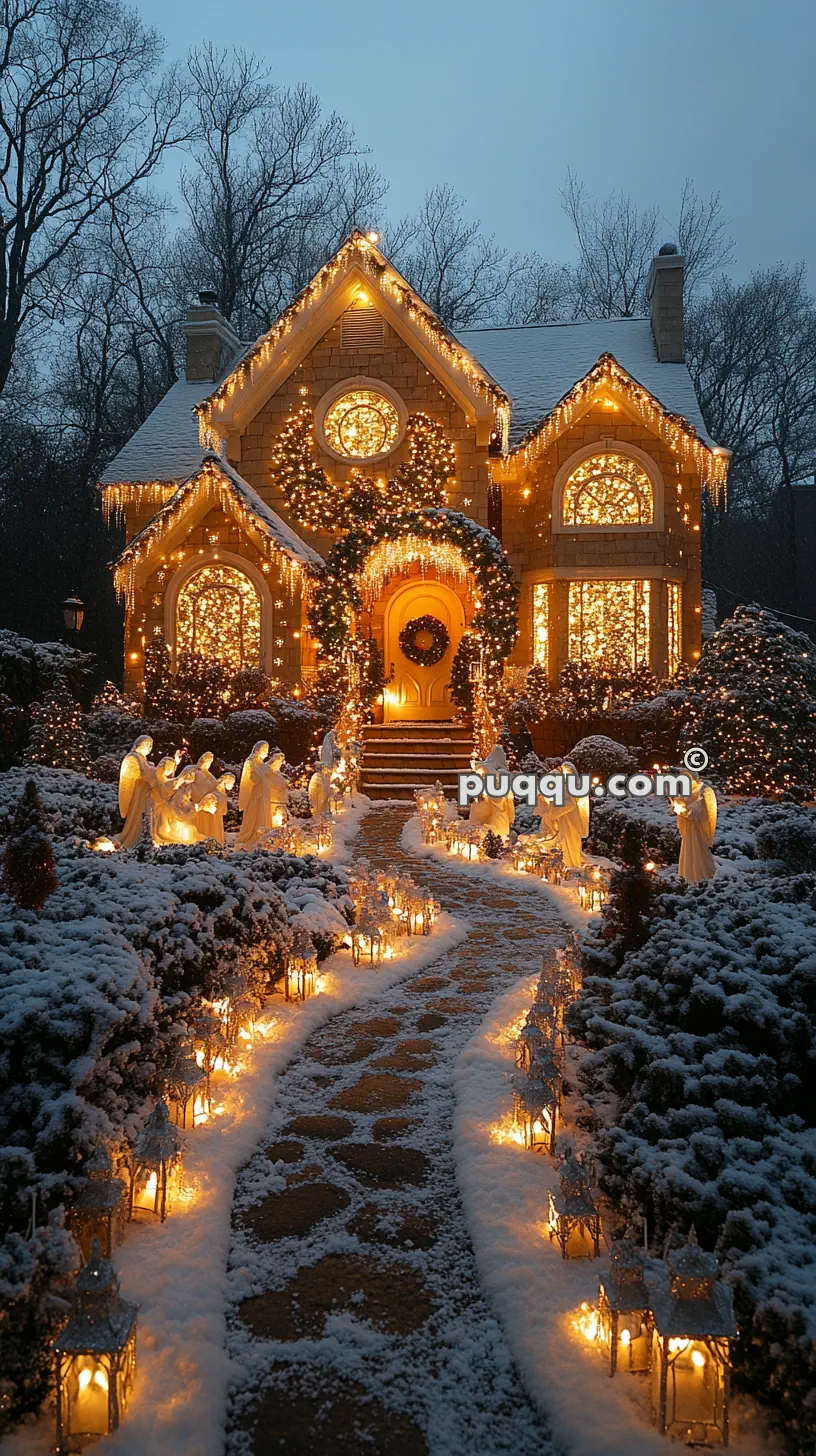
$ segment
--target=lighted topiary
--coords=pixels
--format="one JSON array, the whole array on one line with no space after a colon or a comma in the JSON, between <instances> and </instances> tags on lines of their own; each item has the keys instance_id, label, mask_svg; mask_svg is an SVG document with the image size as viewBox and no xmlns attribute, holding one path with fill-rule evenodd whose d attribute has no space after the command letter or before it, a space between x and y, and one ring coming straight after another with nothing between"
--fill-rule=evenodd
<instances>
[{"instance_id":1,"label":"lighted topiary","mask_svg":"<svg viewBox=\"0 0 816 1456\"><path fill-rule=\"evenodd\" d=\"M698 668L690 675L681 746L702 746L710 756L707 774L731 792L745 794L772 794L787 790L811 798L816 786L816 650L810 638L789 628L768 611L755 605L739 607L706 644Z\"/></svg>"},{"instance_id":2,"label":"lighted topiary","mask_svg":"<svg viewBox=\"0 0 816 1456\"><path fill-rule=\"evenodd\" d=\"M39 910L58 885L52 845L42 804L34 780L29 780L17 805L10 834L5 844L0 881L3 891L23 909Z\"/></svg>"},{"instance_id":3,"label":"lighted topiary","mask_svg":"<svg viewBox=\"0 0 816 1456\"><path fill-rule=\"evenodd\" d=\"M28 763L51 767L72 769L78 772L87 772L90 760L81 710L65 686L57 685L43 702L31 704L29 736L25 758Z\"/></svg>"}]
</instances>

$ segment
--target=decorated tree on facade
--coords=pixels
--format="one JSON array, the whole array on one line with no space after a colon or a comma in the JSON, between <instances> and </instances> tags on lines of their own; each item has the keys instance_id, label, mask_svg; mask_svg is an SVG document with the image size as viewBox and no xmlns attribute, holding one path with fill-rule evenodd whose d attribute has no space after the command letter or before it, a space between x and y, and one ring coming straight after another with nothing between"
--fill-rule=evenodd
<instances>
[{"instance_id":1,"label":"decorated tree on facade","mask_svg":"<svg viewBox=\"0 0 816 1456\"><path fill-rule=\"evenodd\" d=\"M472 666L478 662L480 657L480 645L477 637L472 632L465 632L460 641L452 663L451 672L450 689L452 701L461 712L468 713L473 712L473 693Z\"/></svg>"},{"instance_id":2,"label":"decorated tree on facade","mask_svg":"<svg viewBox=\"0 0 816 1456\"><path fill-rule=\"evenodd\" d=\"M11 829L4 848L0 884L4 892L23 909L39 910L58 886L52 845L43 808L35 781L29 780L17 805Z\"/></svg>"},{"instance_id":3,"label":"decorated tree on facade","mask_svg":"<svg viewBox=\"0 0 816 1456\"><path fill-rule=\"evenodd\" d=\"M789 628L768 611L753 605L739 607L706 644L699 664L689 679L683 735L686 743L702 746L709 755L708 774L730 792L745 794L773 794L785 791L811 798L816 786L816 649L808 637Z\"/></svg>"},{"instance_id":4,"label":"decorated tree on facade","mask_svg":"<svg viewBox=\"0 0 816 1456\"><path fill-rule=\"evenodd\" d=\"M31 705L29 736L25 758L27 762L51 767L72 769L78 772L86 772L89 766L88 746L80 708L64 685L57 684L43 701Z\"/></svg>"}]
</instances>

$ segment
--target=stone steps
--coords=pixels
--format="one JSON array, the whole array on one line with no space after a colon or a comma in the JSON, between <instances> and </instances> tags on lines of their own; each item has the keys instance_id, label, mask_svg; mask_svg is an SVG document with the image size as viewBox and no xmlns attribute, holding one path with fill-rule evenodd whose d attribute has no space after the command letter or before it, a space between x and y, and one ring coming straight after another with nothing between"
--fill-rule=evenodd
<instances>
[{"instance_id":1,"label":"stone steps","mask_svg":"<svg viewBox=\"0 0 816 1456\"><path fill-rule=\"evenodd\" d=\"M363 752L361 766L361 790L373 799L412 799L416 788L432 786L438 780L451 795L456 790L458 773L469 770L472 750L472 734L466 726L444 722L430 722L417 723L398 722L386 725L367 725L363 732Z\"/></svg>"}]
</instances>

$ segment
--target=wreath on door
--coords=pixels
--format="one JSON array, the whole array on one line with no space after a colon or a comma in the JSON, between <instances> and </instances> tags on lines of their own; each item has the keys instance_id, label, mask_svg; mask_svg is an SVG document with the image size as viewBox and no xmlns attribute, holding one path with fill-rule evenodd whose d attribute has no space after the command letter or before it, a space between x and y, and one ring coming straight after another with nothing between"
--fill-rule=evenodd
<instances>
[{"instance_id":1,"label":"wreath on door","mask_svg":"<svg viewBox=\"0 0 816 1456\"><path fill-rule=\"evenodd\" d=\"M404 656L414 664L429 667L436 665L444 656L450 645L450 637L447 629L441 621L430 614L426 614L408 622L399 634L399 646Z\"/></svg>"}]
</instances>

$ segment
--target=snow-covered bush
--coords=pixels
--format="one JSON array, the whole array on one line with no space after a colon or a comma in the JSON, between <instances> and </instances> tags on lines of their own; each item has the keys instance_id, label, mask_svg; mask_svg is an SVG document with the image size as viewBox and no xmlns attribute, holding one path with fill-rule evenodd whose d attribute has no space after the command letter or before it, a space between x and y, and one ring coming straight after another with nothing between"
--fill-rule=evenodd
<instances>
[{"instance_id":1,"label":"snow-covered bush","mask_svg":"<svg viewBox=\"0 0 816 1456\"><path fill-rule=\"evenodd\" d=\"M338 941L353 922L353 906L347 891L347 873L343 868L332 866L312 855L297 857L278 852L255 851L248 854L234 855L233 861L240 864L247 863L253 876L265 885L272 886L283 896L292 924L302 925L311 932L319 959L323 959L334 950Z\"/></svg>"},{"instance_id":2,"label":"snow-covered bush","mask_svg":"<svg viewBox=\"0 0 816 1456\"><path fill-rule=\"evenodd\" d=\"M16 806L28 780L34 779L43 805L50 832L57 838L75 835L91 839L101 835L117 833L121 826L121 818L118 812L117 791L113 785L95 782L83 775L69 770L38 766L14 767L0 775L0 840L8 834Z\"/></svg>"},{"instance_id":3,"label":"snow-covered bush","mask_svg":"<svg viewBox=\"0 0 816 1456\"><path fill-rule=\"evenodd\" d=\"M144 721L142 717L113 706L96 707L84 717L84 726L90 754L92 759L109 755L124 755L131 747L136 738L145 731Z\"/></svg>"},{"instance_id":4,"label":"snow-covered bush","mask_svg":"<svg viewBox=\"0 0 816 1456\"><path fill-rule=\"evenodd\" d=\"M594 1142L602 1191L627 1215L646 1213L656 1247L671 1230L696 1226L702 1244L716 1248L736 1297L740 1334L735 1353L737 1380L777 1410L796 1456L816 1452L816 1415L810 1397L816 1375L816 919L813 877L776 878L758 869L659 897L647 942L598 975L598 959L569 1018L573 1032L591 1051L581 1064L580 1083L594 1119Z\"/></svg>"},{"instance_id":5,"label":"snow-covered bush","mask_svg":"<svg viewBox=\"0 0 816 1456\"><path fill-rule=\"evenodd\" d=\"M635 773L639 767L638 759L628 747L604 735L593 735L581 739L565 757L572 762L581 774L589 774L604 779L615 773Z\"/></svg>"},{"instance_id":6,"label":"snow-covered bush","mask_svg":"<svg viewBox=\"0 0 816 1456\"><path fill-rule=\"evenodd\" d=\"M35 1193L39 1225L46 1225L74 1195L82 1165L100 1137L119 1143L139 1130L151 1097L160 1090L163 1065L201 996L216 997L235 972L255 986L280 969L292 933L289 924L321 896L315 880L337 887L337 876L296 860L277 875L294 892L299 866L303 904L287 904L261 862L271 856L221 858L206 854L201 847L168 849L139 863L135 855L96 856L74 842L55 846L59 885L38 914L21 910L0 895L0 1229L0 1371L10 1387L8 1409L0 1408L0 1427L38 1406L47 1386L46 1344L52 1332L51 1296L58 1293L65 1252L52 1259L58 1227L49 1241L41 1228L35 1245L25 1240Z\"/></svg>"},{"instance_id":7,"label":"snow-covered bush","mask_svg":"<svg viewBox=\"0 0 816 1456\"><path fill-rule=\"evenodd\" d=\"M251 709L229 714L223 726L223 759L235 764L247 756L256 742L266 740L274 748L276 744L277 724L271 714L262 709Z\"/></svg>"},{"instance_id":8,"label":"snow-covered bush","mask_svg":"<svg viewBox=\"0 0 816 1456\"><path fill-rule=\"evenodd\" d=\"M792 873L816 871L816 811L805 809L796 809L791 805L780 806L760 825L756 835L757 851L762 858L781 860Z\"/></svg>"},{"instance_id":9,"label":"snow-covered bush","mask_svg":"<svg viewBox=\"0 0 816 1456\"><path fill-rule=\"evenodd\" d=\"M0 629L0 692L5 693L16 704L24 707L34 700L44 696L60 683L64 683L75 695L80 696L87 690L87 685L95 663L94 655L82 652L59 642L36 642L10 631Z\"/></svg>"}]
</instances>

